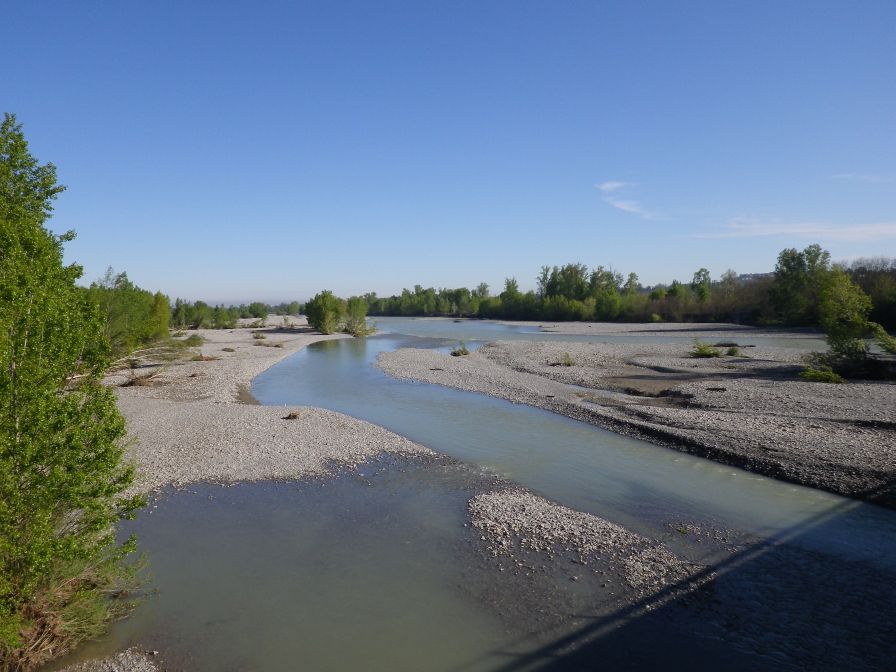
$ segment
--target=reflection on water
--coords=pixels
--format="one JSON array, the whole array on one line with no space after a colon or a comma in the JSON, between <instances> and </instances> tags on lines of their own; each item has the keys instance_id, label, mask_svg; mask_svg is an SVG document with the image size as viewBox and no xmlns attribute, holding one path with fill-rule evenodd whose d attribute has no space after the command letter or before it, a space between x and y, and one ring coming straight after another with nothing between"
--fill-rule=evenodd
<instances>
[{"instance_id":1,"label":"reflection on water","mask_svg":"<svg viewBox=\"0 0 896 672\"><path fill-rule=\"evenodd\" d=\"M300 352L257 377L251 391L262 403L315 405L339 411L382 425L444 454L478 464L564 504L605 517L654 537L665 532L664 523L678 519L708 521L763 537L778 534L834 509L838 512L836 528L826 527L824 534L803 534L799 542L807 547L872 560L889 566L896 561L896 515L891 511L845 499L831 494L782 482L602 430L537 409L481 395L428 384L397 380L383 374L374 364L378 353L400 347L445 346L444 341L385 334L371 338L320 342Z\"/></svg>"}]
</instances>

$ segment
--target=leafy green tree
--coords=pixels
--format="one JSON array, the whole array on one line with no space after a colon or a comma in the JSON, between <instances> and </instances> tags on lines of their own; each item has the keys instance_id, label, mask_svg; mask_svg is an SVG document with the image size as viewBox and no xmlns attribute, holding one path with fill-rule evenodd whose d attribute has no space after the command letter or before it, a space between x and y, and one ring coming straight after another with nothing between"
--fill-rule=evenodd
<instances>
[{"instance_id":1,"label":"leafy green tree","mask_svg":"<svg viewBox=\"0 0 896 672\"><path fill-rule=\"evenodd\" d=\"M59 655L79 639L96 633L121 604L107 598L128 575L121 560L134 548L133 540L118 546L115 537L115 523L138 508L141 500L123 496L133 479L133 470L122 465L124 423L112 392L100 383L107 361L103 317L87 293L75 285L82 268L63 265L63 243L75 237L72 232L56 237L44 227L52 199L63 189L55 183L55 170L51 164L40 166L30 154L19 124L8 114L0 130L0 368L0 533L0 667L23 668L39 664L49 655Z\"/></svg>"},{"instance_id":2,"label":"leafy green tree","mask_svg":"<svg viewBox=\"0 0 896 672\"><path fill-rule=\"evenodd\" d=\"M309 325L324 334L334 334L344 325L346 309L346 302L338 298L329 290L324 290L316 295L313 299L306 304L305 311Z\"/></svg>"},{"instance_id":3,"label":"leafy green tree","mask_svg":"<svg viewBox=\"0 0 896 672\"><path fill-rule=\"evenodd\" d=\"M98 304L105 319L105 334L115 353L119 354L130 351L139 345L159 340L167 336L171 314L167 297L160 293L153 294L134 285L128 278L126 273L115 274L110 267L101 281L94 282L88 290L92 300Z\"/></svg>"},{"instance_id":4,"label":"leafy green tree","mask_svg":"<svg viewBox=\"0 0 896 672\"><path fill-rule=\"evenodd\" d=\"M7 113L0 127L0 218L6 222L27 221L43 224L53 211L52 202L66 188L56 182L56 167L51 163L42 165L29 153L27 143L15 116Z\"/></svg>"},{"instance_id":5,"label":"leafy green tree","mask_svg":"<svg viewBox=\"0 0 896 672\"><path fill-rule=\"evenodd\" d=\"M701 268L695 272L691 284L691 289L701 303L705 302L709 299L711 291L711 280L709 272L706 268Z\"/></svg>"},{"instance_id":6,"label":"leafy green tree","mask_svg":"<svg viewBox=\"0 0 896 672\"><path fill-rule=\"evenodd\" d=\"M864 338L871 329L868 319L872 306L870 298L849 277L842 269L834 269L830 274L821 293L819 309L820 325L826 334L828 344L834 354L849 359L860 359L867 355L867 345Z\"/></svg>"},{"instance_id":7,"label":"leafy green tree","mask_svg":"<svg viewBox=\"0 0 896 672\"><path fill-rule=\"evenodd\" d=\"M369 333L366 320L368 305L363 297L350 297L346 303L345 331L355 336L364 336Z\"/></svg>"},{"instance_id":8,"label":"leafy green tree","mask_svg":"<svg viewBox=\"0 0 896 672\"><path fill-rule=\"evenodd\" d=\"M780 317L785 323L811 325L818 324L819 303L826 277L830 270L830 255L816 243L807 247L801 252L793 248L783 250L779 255L775 270L775 280L772 290L772 302Z\"/></svg>"}]
</instances>

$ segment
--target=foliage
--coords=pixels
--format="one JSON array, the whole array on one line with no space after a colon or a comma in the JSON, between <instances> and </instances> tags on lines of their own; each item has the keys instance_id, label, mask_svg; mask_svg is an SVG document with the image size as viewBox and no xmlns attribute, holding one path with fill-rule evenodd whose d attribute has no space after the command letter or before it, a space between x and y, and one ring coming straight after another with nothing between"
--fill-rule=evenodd
<instances>
[{"instance_id":1,"label":"foliage","mask_svg":"<svg viewBox=\"0 0 896 672\"><path fill-rule=\"evenodd\" d=\"M870 327L876 342L883 351L887 353L896 355L896 338L889 335L881 325L870 321L869 325Z\"/></svg>"},{"instance_id":2,"label":"foliage","mask_svg":"<svg viewBox=\"0 0 896 672\"><path fill-rule=\"evenodd\" d=\"M88 293L75 285L82 268L63 265L63 243L74 238L71 233L56 237L43 227L53 198L60 192L52 165L39 166L29 154L20 126L8 114L0 130L0 366L5 375L0 376L0 668L27 668L64 651L79 639L96 633L124 605L107 597L130 582L122 559L135 548L133 539L119 546L115 539L115 522L135 511L141 500L124 497L134 472L121 464L124 424L111 391L100 384L109 351L104 336L104 319Z\"/></svg>"},{"instance_id":3,"label":"foliage","mask_svg":"<svg viewBox=\"0 0 896 672\"><path fill-rule=\"evenodd\" d=\"M562 356L558 361L550 363L550 366L559 366L570 367L575 366L575 362L571 356L569 352L564 352Z\"/></svg>"},{"instance_id":4,"label":"foliage","mask_svg":"<svg viewBox=\"0 0 896 672\"><path fill-rule=\"evenodd\" d=\"M166 338L171 314L168 298L160 293L153 293L139 288L130 281L125 273L116 274L110 267L101 281L92 283L88 291L91 301L99 305L102 314L105 318L105 335L112 347L114 353L119 354L130 352L139 346Z\"/></svg>"},{"instance_id":5,"label":"foliage","mask_svg":"<svg viewBox=\"0 0 896 672\"><path fill-rule=\"evenodd\" d=\"M305 311L309 324L323 334L333 334L340 330L345 324L346 308L346 302L333 295L332 291L324 290L316 295L313 299L306 304Z\"/></svg>"},{"instance_id":6,"label":"foliage","mask_svg":"<svg viewBox=\"0 0 896 672\"><path fill-rule=\"evenodd\" d=\"M375 332L375 327L368 327L366 321L366 317L368 309L368 303L364 298L355 296L348 299L346 303L346 314L345 318L344 331L356 337L363 337Z\"/></svg>"},{"instance_id":7,"label":"foliage","mask_svg":"<svg viewBox=\"0 0 896 672\"><path fill-rule=\"evenodd\" d=\"M695 338L693 347L690 356L694 358L714 358L721 357L721 351L707 343L701 341Z\"/></svg>"},{"instance_id":8,"label":"foliage","mask_svg":"<svg viewBox=\"0 0 896 672\"><path fill-rule=\"evenodd\" d=\"M818 309L820 325L826 334L829 347L834 355L848 359L861 359L867 355L867 346L864 338L870 330L868 316L872 307L870 298L856 285L842 269L835 269L829 273L822 291Z\"/></svg>"},{"instance_id":9,"label":"foliage","mask_svg":"<svg viewBox=\"0 0 896 672\"><path fill-rule=\"evenodd\" d=\"M810 382L815 382L841 384L845 382L843 378L832 370L829 366L820 366L816 367L811 367L807 368L799 374L801 379Z\"/></svg>"},{"instance_id":10,"label":"foliage","mask_svg":"<svg viewBox=\"0 0 896 672\"><path fill-rule=\"evenodd\" d=\"M735 346L727 347L726 353L725 351L726 356L736 357L741 355L741 351L739 347Z\"/></svg>"},{"instance_id":11,"label":"foliage","mask_svg":"<svg viewBox=\"0 0 896 672\"><path fill-rule=\"evenodd\" d=\"M720 321L765 325L819 326L820 301L832 270L830 254L817 245L810 245L803 250L785 249L779 255L774 273L741 276L729 268L714 282L706 268L697 269L688 285L674 279L669 285L642 287L635 273L629 273L625 280L620 272L600 266L591 269L580 263L541 267L536 277L534 291L523 291L515 278L506 279L503 291L497 296L490 295L488 284L482 283L475 288L425 288L419 284L392 297L380 297L373 293L364 294L369 315L472 317L515 320L668 322L673 321ZM877 258L855 261L846 272L872 298L871 319L890 329L896 329L896 259Z\"/></svg>"},{"instance_id":12,"label":"foliage","mask_svg":"<svg viewBox=\"0 0 896 672\"><path fill-rule=\"evenodd\" d=\"M775 271L775 283L772 289L772 302L781 320L788 324L817 325L820 296L824 286L826 277L830 271L830 255L817 244L807 246L801 253L794 248L784 249L779 255Z\"/></svg>"},{"instance_id":13,"label":"foliage","mask_svg":"<svg viewBox=\"0 0 896 672\"><path fill-rule=\"evenodd\" d=\"M455 348L450 352L451 356L457 357L460 356L464 356L469 355L469 351L465 345L464 341L460 341L459 346Z\"/></svg>"}]
</instances>

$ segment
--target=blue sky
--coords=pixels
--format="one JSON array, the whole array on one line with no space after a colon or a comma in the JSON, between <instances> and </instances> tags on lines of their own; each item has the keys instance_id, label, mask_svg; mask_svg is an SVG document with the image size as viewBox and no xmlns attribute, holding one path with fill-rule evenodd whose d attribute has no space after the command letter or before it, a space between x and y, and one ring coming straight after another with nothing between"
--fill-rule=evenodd
<instances>
[{"instance_id":1,"label":"blue sky","mask_svg":"<svg viewBox=\"0 0 896 672\"><path fill-rule=\"evenodd\" d=\"M78 231L66 258L83 264L90 280L111 265L145 288L207 302L304 299L325 287L344 295L374 290L383 296L413 285L474 286L483 280L498 289L507 275L531 289L539 267L573 261L637 272L644 284L690 278L695 270L770 271L781 248L819 242L837 259L896 253L896 1L657 2L20 2L5 6L0 27L0 110L16 113L38 158L55 163L68 191L59 198L51 229Z\"/></svg>"}]
</instances>

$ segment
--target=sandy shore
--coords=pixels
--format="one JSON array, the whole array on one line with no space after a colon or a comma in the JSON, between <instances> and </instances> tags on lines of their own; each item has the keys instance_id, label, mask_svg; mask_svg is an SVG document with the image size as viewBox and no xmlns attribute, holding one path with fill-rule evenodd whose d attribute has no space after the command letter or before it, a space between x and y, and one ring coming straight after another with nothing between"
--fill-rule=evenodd
<instances>
[{"instance_id":1,"label":"sandy shore","mask_svg":"<svg viewBox=\"0 0 896 672\"><path fill-rule=\"evenodd\" d=\"M393 376L465 389L536 406L616 431L784 480L896 508L896 385L881 383L825 384L804 382L794 378L805 351L798 348L743 348L742 356L713 359L691 359L689 345L503 341L488 344L467 357L450 357L431 350L405 349L380 355L379 366ZM717 330L727 340L736 340L729 331ZM587 325L572 325L569 329L583 331ZM574 365L559 365L568 355ZM713 332L702 332L700 338L709 338ZM661 325L638 325L657 330Z\"/></svg>"}]
</instances>

